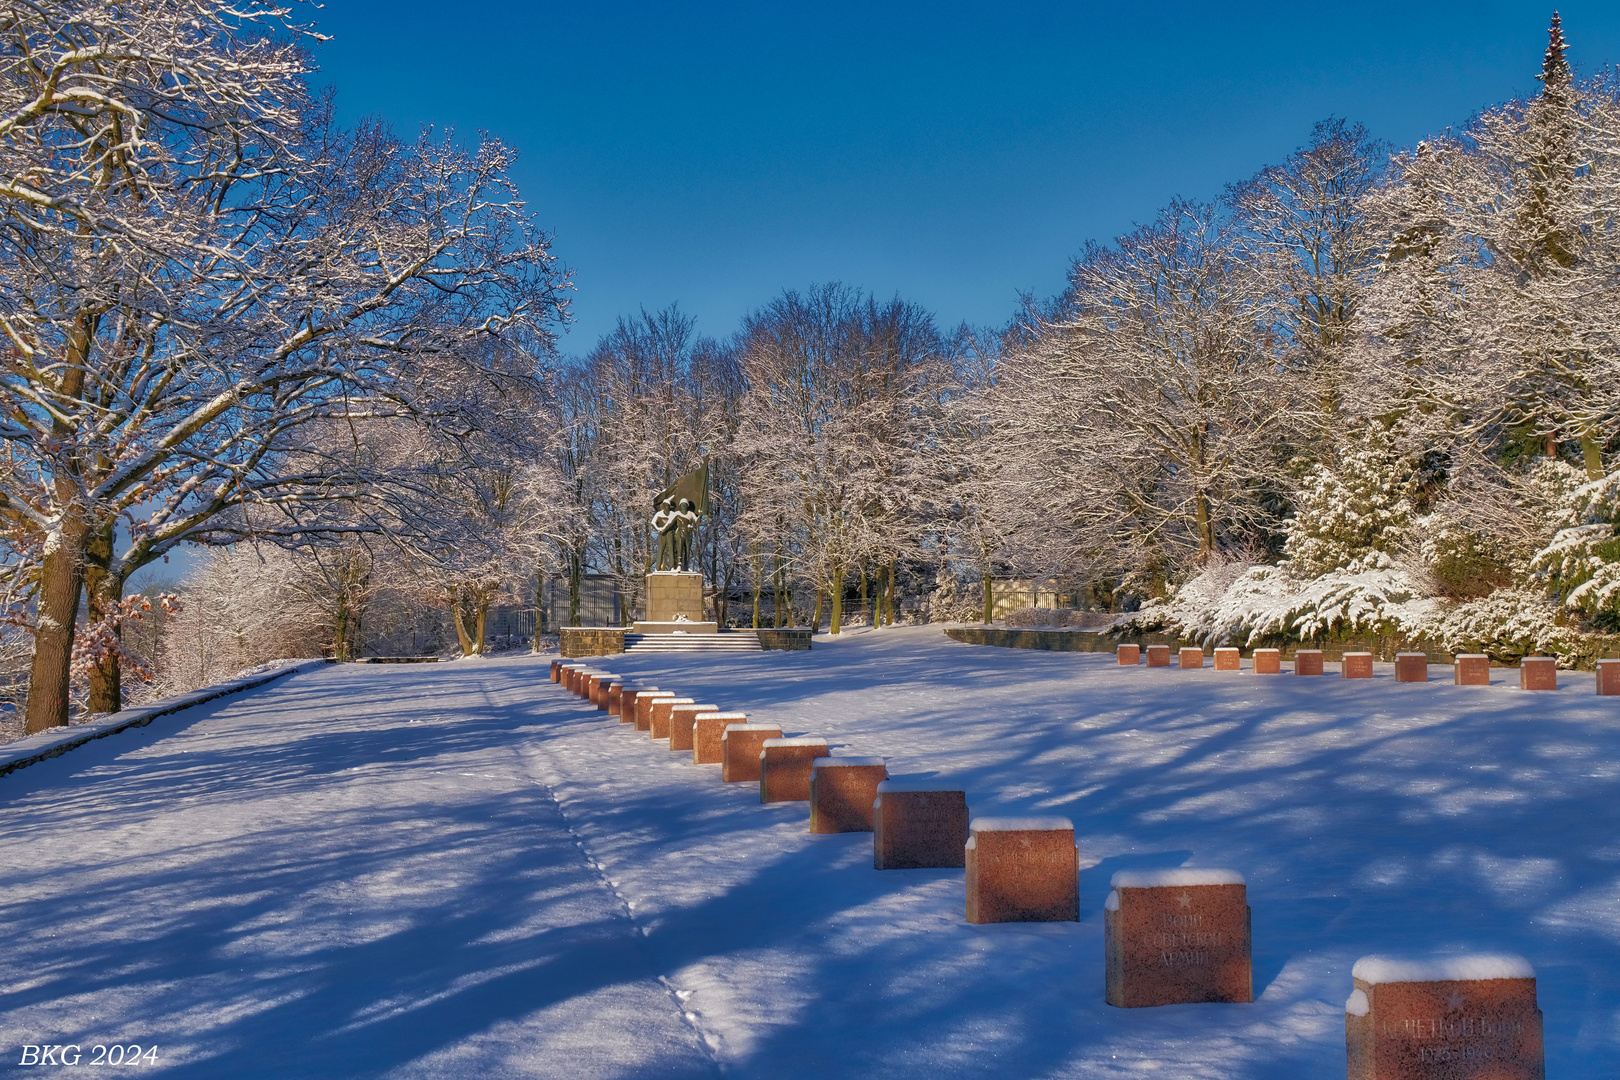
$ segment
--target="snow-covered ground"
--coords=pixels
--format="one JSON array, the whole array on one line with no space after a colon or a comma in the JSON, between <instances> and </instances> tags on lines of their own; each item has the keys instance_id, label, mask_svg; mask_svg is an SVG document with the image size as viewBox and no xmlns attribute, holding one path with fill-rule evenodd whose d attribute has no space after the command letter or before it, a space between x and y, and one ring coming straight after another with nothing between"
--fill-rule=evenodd
<instances>
[{"instance_id":1,"label":"snow-covered ground","mask_svg":"<svg viewBox=\"0 0 1620 1080\"><path fill-rule=\"evenodd\" d=\"M1371 682L1117 668L1106 654L1057 654L962 645L922 627L861 633L799 653L615 656L601 665L862 754L889 757L891 775L934 776L966 787L974 815L1065 814L1077 825L1082 919L1078 924L966 925L961 870L873 871L870 834L810 836L803 804L758 805L757 792L606 718L546 681L544 659L524 657L432 666L331 667L159 720L0 779L0 1059L13 1066L26 1043L156 1043L160 1065L142 1072L182 1077L915 1077L1342 1077L1344 1003L1358 956L1454 946L1524 954L1537 967L1550 1079L1620 1075L1620 699L1595 697L1591 674L1560 674L1567 687L1551 695L1518 692L1503 671L1490 688L1394 684L1388 665ZM1119 1010L1103 1004L1102 906L1113 871L1184 865L1241 870L1253 910L1256 1003Z\"/></svg>"}]
</instances>

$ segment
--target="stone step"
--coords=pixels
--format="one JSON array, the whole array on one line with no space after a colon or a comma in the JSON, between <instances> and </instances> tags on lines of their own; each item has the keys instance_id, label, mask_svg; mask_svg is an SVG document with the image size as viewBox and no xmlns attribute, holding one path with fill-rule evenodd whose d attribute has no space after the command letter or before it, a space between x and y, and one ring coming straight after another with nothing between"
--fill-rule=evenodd
<instances>
[{"instance_id":1,"label":"stone step","mask_svg":"<svg viewBox=\"0 0 1620 1080\"><path fill-rule=\"evenodd\" d=\"M625 652L709 652L716 651L747 652L764 651L756 635L749 632L657 634L642 634L626 633L625 638Z\"/></svg>"}]
</instances>

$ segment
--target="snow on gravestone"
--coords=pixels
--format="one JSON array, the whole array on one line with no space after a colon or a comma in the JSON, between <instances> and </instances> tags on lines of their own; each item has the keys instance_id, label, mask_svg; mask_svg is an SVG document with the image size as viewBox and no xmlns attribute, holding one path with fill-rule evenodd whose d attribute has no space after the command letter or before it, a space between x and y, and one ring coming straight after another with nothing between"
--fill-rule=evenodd
<instances>
[{"instance_id":1,"label":"snow on gravestone","mask_svg":"<svg viewBox=\"0 0 1620 1080\"><path fill-rule=\"evenodd\" d=\"M671 712L675 706L695 704L695 699L678 697L662 697L654 699L652 704L649 734L652 739L670 739Z\"/></svg>"},{"instance_id":2,"label":"snow on gravestone","mask_svg":"<svg viewBox=\"0 0 1620 1080\"><path fill-rule=\"evenodd\" d=\"M745 723L728 725L722 733L722 782L759 782L759 761L762 745L766 740L780 738L783 734L779 727L766 724Z\"/></svg>"},{"instance_id":3,"label":"snow on gravestone","mask_svg":"<svg viewBox=\"0 0 1620 1080\"><path fill-rule=\"evenodd\" d=\"M1169 667L1169 645L1147 645L1146 667Z\"/></svg>"},{"instance_id":4,"label":"snow on gravestone","mask_svg":"<svg viewBox=\"0 0 1620 1080\"><path fill-rule=\"evenodd\" d=\"M1273 648L1263 648L1253 650L1253 673L1258 674L1281 674L1281 653L1279 649Z\"/></svg>"},{"instance_id":5,"label":"snow on gravestone","mask_svg":"<svg viewBox=\"0 0 1620 1080\"><path fill-rule=\"evenodd\" d=\"M1241 671L1240 649L1233 647L1219 647L1214 650L1214 671Z\"/></svg>"},{"instance_id":6,"label":"snow on gravestone","mask_svg":"<svg viewBox=\"0 0 1620 1080\"><path fill-rule=\"evenodd\" d=\"M1296 676L1321 676L1323 672L1323 655L1322 650L1314 649L1301 649L1296 651L1294 659Z\"/></svg>"},{"instance_id":7,"label":"snow on gravestone","mask_svg":"<svg viewBox=\"0 0 1620 1080\"><path fill-rule=\"evenodd\" d=\"M762 743L759 758L761 803L793 801L807 801L810 797L810 780L814 761L828 756L829 747L826 739L817 737L769 738Z\"/></svg>"},{"instance_id":8,"label":"snow on gravestone","mask_svg":"<svg viewBox=\"0 0 1620 1080\"><path fill-rule=\"evenodd\" d=\"M816 834L873 831L873 809L878 785L887 778L885 759L881 757L823 757L812 762L809 792L810 812L809 831Z\"/></svg>"},{"instance_id":9,"label":"snow on gravestone","mask_svg":"<svg viewBox=\"0 0 1620 1080\"><path fill-rule=\"evenodd\" d=\"M1106 1002L1126 1008L1202 1002L1252 1002L1251 923L1244 877L1233 871L1184 868L1155 871L1124 871L1114 874L1105 907Z\"/></svg>"},{"instance_id":10,"label":"snow on gravestone","mask_svg":"<svg viewBox=\"0 0 1620 1080\"><path fill-rule=\"evenodd\" d=\"M703 704L682 703L672 707L670 712L669 733L669 750L689 753L693 751L694 727L695 717L701 713L710 713L719 711L719 707L713 703Z\"/></svg>"},{"instance_id":11,"label":"snow on gravestone","mask_svg":"<svg viewBox=\"0 0 1620 1080\"><path fill-rule=\"evenodd\" d=\"M642 693L638 693L636 703L635 724L636 730L650 732L651 728L652 705L659 700L677 697L676 692L671 691L654 690Z\"/></svg>"},{"instance_id":12,"label":"snow on gravestone","mask_svg":"<svg viewBox=\"0 0 1620 1080\"><path fill-rule=\"evenodd\" d=\"M1356 651L1343 653L1341 661L1341 672L1344 679L1373 679L1373 654L1369 652Z\"/></svg>"},{"instance_id":13,"label":"snow on gravestone","mask_svg":"<svg viewBox=\"0 0 1620 1080\"><path fill-rule=\"evenodd\" d=\"M1117 664L1121 666L1137 666L1140 662L1140 646L1135 644L1122 644L1117 647L1116 654Z\"/></svg>"},{"instance_id":14,"label":"snow on gravestone","mask_svg":"<svg viewBox=\"0 0 1620 1080\"><path fill-rule=\"evenodd\" d=\"M721 764L723 749L722 736L726 727L730 725L747 723L747 715L741 712L704 711L693 716L692 741L693 762L697 764Z\"/></svg>"},{"instance_id":15,"label":"snow on gravestone","mask_svg":"<svg viewBox=\"0 0 1620 1080\"><path fill-rule=\"evenodd\" d=\"M965 844L969 836L969 809L962 789L941 788L937 780L890 780L878 784L873 809L874 847L874 868L880 870L916 868L952 868L965 866Z\"/></svg>"},{"instance_id":16,"label":"snow on gravestone","mask_svg":"<svg viewBox=\"0 0 1620 1080\"><path fill-rule=\"evenodd\" d=\"M978 818L970 821L970 835L965 847L966 921L977 924L999 922L1078 921L1078 859L1071 820L1062 817Z\"/></svg>"},{"instance_id":17,"label":"snow on gravestone","mask_svg":"<svg viewBox=\"0 0 1620 1080\"><path fill-rule=\"evenodd\" d=\"M1523 957L1503 954L1476 954L1424 959L1367 956L1353 966L1354 989L1346 1003L1347 1080L1542 1080L1544 1073L1542 1015L1537 1006L1535 972Z\"/></svg>"},{"instance_id":18,"label":"snow on gravestone","mask_svg":"<svg viewBox=\"0 0 1620 1080\"><path fill-rule=\"evenodd\" d=\"M1182 669L1203 669L1203 653L1200 648L1190 647L1184 647L1179 650L1178 657L1178 666Z\"/></svg>"}]
</instances>

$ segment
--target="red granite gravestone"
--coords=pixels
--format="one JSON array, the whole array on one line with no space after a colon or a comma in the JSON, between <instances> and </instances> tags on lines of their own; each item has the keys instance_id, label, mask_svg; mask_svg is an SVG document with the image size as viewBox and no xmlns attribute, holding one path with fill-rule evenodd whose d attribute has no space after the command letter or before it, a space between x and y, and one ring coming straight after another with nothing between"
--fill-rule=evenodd
<instances>
[{"instance_id":1,"label":"red granite gravestone","mask_svg":"<svg viewBox=\"0 0 1620 1080\"><path fill-rule=\"evenodd\" d=\"M812 737L769 738L761 744L759 762L761 803L792 801L807 801L810 797L810 780L814 761L828 756L828 743L824 738Z\"/></svg>"},{"instance_id":2,"label":"red granite gravestone","mask_svg":"<svg viewBox=\"0 0 1620 1080\"><path fill-rule=\"evenodd\" d=\"M1537 1004L1535 971L1521 956L1476 954L1421 960L1369 956L1357 961L1352 971L1354 989L1346 1003L1347 1080L1544 1080L1543 1019Z\"/></svg>"},{"instance_id":3,"label":"red granite gravestone","mask_svg":"<svg viewBox=\"0 0 1620 1080\"><path fill-rule=\"evenodd\" d=\"M636 703L635 725L637 731L651 731L652 704L658 700L668 698L673 698L677 695L672 691L655 690L638 693Z\"/></svg>"},{"instance_id":4,"label":"red granite gravestone","mask_svg":"<svg viewBox=\"0 0 1620 1080\"><path fill-rule=\"evenodd\" d=\"M576 681L579 669L578 665L568 665L563 670L562 682L565 688L570 692L576 692Z\"/></svg>"},{"instance_id":5,"label":"red granite gravestone","mask_svg":"<svg viewBox=\"0 0 1620 1080\"><path fill-rule=\"evenodd\" d=\"M622 695L627 684L623 681L615 680L609 687L607 693L607 703L606 710L610 716L616 717L620 715Z\"/></svg>"},{"instance_id":6,"label":"red granite gravestone","mask_svg":"<svg viewBox=\"0 0 1620 1080\"><path fill-rule=\"evenodd\" d=\"M657 688L652 686L625 685L621 691L619 701L619 710L618 715L621 723L635 725L636 715L636 702L639 694L655 692Z\"/></svg>"},{"instance_id":7,"label":"red granite gravestone","mask_svg":"<svg viewBox=\"0 0 1620 1080\"><path fill-rule=\"evenodd\" d=\"M621 677L614 675L605 675L598 682L593 693L593 700L598 711L606 712L609 710L610 696L615 685L622 685Z\"/></svg>"},{"instance_id":8,"label":"red granite gravestone","mask_svg":"<svg viewBox=\"0 0 1620 1080\"><path fill-rule=\"evenodd\" d=\"M722 733L722 781L727 782L758 782L760 775L760 757L764 741L783 737L780 727L764 724L745 723L728 725Z\"/></svg>"},{"instance_id":9,"label":"red granite gravestone","mask_svg":"<svg viewBox=\"0 0 1620 1080\"><path fill-rule=\"evenodd\" d=\"M1141 655L1141 649L1139 645L1133 644L1120 644L1116 650L1117 664L1121 666L1136 666L1140 663Z\"/></svg>"},{"instance_id":10,"label":"red granite gravestone","mask_svg":"<svg viewBox=\"0 0 1620 1080\"><path fill-rule=\"evenodd\" d=\"M1460 654L1454 657L1454 685L1488 686L1490 682L1490 660L1487 654Z\"/></svg>"},{"instance_id":11,"label":"red granite gravestone","mask_svg":"<svg viewBox=\"0 0 1620 1080\"><path fill-rule=\"evenodd\" d=\"M1295 668L1294 673L1298 676L1321 676L1324 672L1322 651L1318 649L1302 649L1295 652Z\"/></svg>"},{"instance_id":12,"label":"red granite gravestone","mask_svg":"<svg viewBox=\"0 0 1620 1080\"><path fill-rule=\"evenodd\" d=\"M816 834L869 831L873 830L873 808L878 784L887 778L885 762L882 757L822 757L812 763L809 791L810 812L809 831Z\"/></svg>"},{"instance_id":13,"label":"red granite gravestone","mask_svg":"<svg viewBox=\"0 0 1620 1080\"><path fill-rule=\"evenodd\" d=\"M1219 647L1214 650L1214 671L1241 671L1240 650L1235 647Z\"/></svg>"},{"instance_id":14,"label":"red granite gravestone","mask_svg":"<svg viewBox=\"0 0 1620 1080\"><path fill-rule=\"evenodd\" d=\"M1400 652L1395 657L1396 681L1401 683L1428 682L1428 656L1420 652Z\"/></svg>"},{"instance_id":15,"label":"red granite gravestone","mask_svg":"<svg viewBox=\"0 0 1620 1080\"><path fill-rule=\"evenodd\" d=\"M1078 861L1071 821L1060 817L1030 817L1026 818L981 818L970 821L970 835L965 847L966 919L969 923L1061 921L1078 921Z\"/></svg>"},{"instance_id":16,"label":"red granite gravestone","mask_svg":"<svg viewBox=\"0 0 1620 1080\"><path fill-rule=\"evenodd\" d=\"M891 780L878 783L873 810L874 848L874 868L880 870L915 868L948 868L965 866L965 844L969 836L969 810L963 790L942 788L933 780Z\"/></svg>"},{"instance_id":17,"label":"red granite gravestone","mask_svg":"<svg viewBox=\"0 0 1620 1080\"><path fill-rule=\"evenodd\" d=\"M1203 669L1203 656L1202 649L1191 647L1184 647L1179 650L1178 657L1178 666L1182 669Z\"/></svg>"},{"instance_id":18,"label":"red granite gravestone","mask_svg":"<svg viewBox=\"0 0 1620 1080\"><path fill-rule=\"evenodd\" d=\"M694 727L695 717L700 713L718 712L718 706L711 704L694 704L682 703L672 707L670 714L669 735L669 750L689 753L693 751Z\"/></svg>"},{"instance_id":19,"label":"red granite gravestone","mask_svg":"<svg viewBox=\"0 0 1620 1080\"><path fill-rule=\"evenodd\" d=\"M1254 649L1252 656L1253 660L1253 673L1258 674L1281 674L1281 653L1279 649L1272 648Z\"/></svg>"},{"instance_id":20,"label":"red granite gravestone","mask_svg":"<svg viewBox=\"0 0 1620 1080\"><path fill-rule=\"evenodd\" d=\"M1373 655L1369 652L1347 652L1342 655L1341 664L1342 676L1346 679L1373 679Z\"/></svg>"},{"instance_id":21,"label":"red granite gravestone","mask_svg":"<svg viewBox=\"0 0 1620 1080\"><path fill-rule=\"evenodd\" d=\"M1148 645L1146 667L1169 667L1169 645Z\"/></svg>"},{"instance_id":22,"label":"red granite gravestone","mask_svg":"<svg viewBox=\"0 0 1620 1080\"><path fill-rule=\"evenodd\" d=\"M1519 670L1520 678L1520 689L1525 690L1557 690L1557 659L1553 657L1524 657L1520 662Z\"/></svg>"},{"instance_id":23,"label":"red granite gravestone","mask_svg":"<svg viewBox=\"0 0 1620 1080\"><path fill-rule=\"evenodd\" d=\"M562 663L560 660L554 660L550 662L550 681L556 684L559 680Z\"/></svg>"},{"instance_id":24,"label":"red granite gravestone","mask_svg":"<svg viewBox=\"0 0 1620 1080\"><path fill-rule=\"evenodd\" d=\"M1597 661L1596 668L1596 694L1601 695L1620 695L1620 659L1606 659Z\"/></svg>"},{"instance_id":25,"label":"red granite gravestone","mask_svg":"<svg viewBox=\"0 0 1620 1080\"><path fill-rule=\"evenodd\" d=\"M669 739L670 733L671 712L676 705L687 705L696 704L692 698L662 697L654 699L651 708L649 734L652 739Z\"/></svg>"},{"instance_id":26,"label":"red granite gravestone","mask_svg":"<svg viewBox=\"0 0 1620 1080\"><path fill-rule=\"evenodd\" d=\"M1249 1002L1253 1001L1249 910L1243 876L1231 871L1183 868L1157 871L1124 871L1114 874L1104 911L1106 1002L1119 1008L1202 1002Z\"/></svg>"},{"instance_id":27,"label":"red granite gravestone","mask_svg":"<svg viewBox=\"0 0 1620 1080\"><path fill-rule=\"evenodd\" d=\"M696 714L693 720L691 744L694 764L719 764L722 760L722 738L725 728L730 725L747 723L747 717L745 713L709 711Z\"/></svg>"}]
</instances>

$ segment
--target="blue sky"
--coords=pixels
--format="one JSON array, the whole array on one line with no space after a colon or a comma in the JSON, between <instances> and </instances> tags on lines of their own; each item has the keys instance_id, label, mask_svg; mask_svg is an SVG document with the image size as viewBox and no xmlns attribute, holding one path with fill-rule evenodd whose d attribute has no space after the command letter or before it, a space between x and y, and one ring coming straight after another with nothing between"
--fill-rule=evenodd
<instances>
[{"instance_id":1,"label":"blue sky","mask_svg":"<svg viewBox=\"0 0 1620 1080\"><path fill-rule=\"evenodd\" d=\"M729 335L742 315L787 287L834 279L924 303L942 323L1000 324L1013 312L1020 289L1051 296L1087 239L1105 240L1150 217L1174 195L1207 199L1303 142L1315 120L1335 114L1364 122L1375 135L1401 145L1461 123L1485 105L1534 92L1551 4L818 4L463 4L330 0L314 17L333 40L319 48L320 80L336 86L343 117L381 116L405 134L427 124L494 133L522 151L517 176L532 211L555 236L555 252L576 273L575 320L563 349L583 354L619 315L679 302L708 334ZM1620 3L1563 4L1571 60L1585 73L1620 59Z\"/></svg>"}]
</instances>

